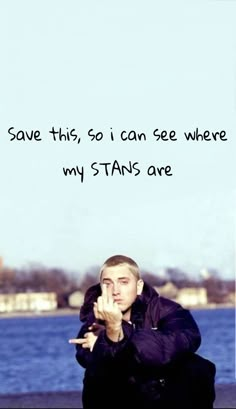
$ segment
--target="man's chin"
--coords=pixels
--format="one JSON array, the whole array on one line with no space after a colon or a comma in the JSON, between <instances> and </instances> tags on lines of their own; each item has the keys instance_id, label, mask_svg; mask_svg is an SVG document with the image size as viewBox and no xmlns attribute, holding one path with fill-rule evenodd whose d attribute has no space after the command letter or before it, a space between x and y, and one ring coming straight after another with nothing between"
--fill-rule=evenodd
<instances>
[{"instance_id":1,"label":"man's chin","mask_svg":"<svg viewBox=\"0 0 236 409\"><path fill-rule=\"evenodd\" d=\"M128 307L120 306L120 309L123 315L127 313L130 309L130 307Z\"/></svg>"}]
</instances>

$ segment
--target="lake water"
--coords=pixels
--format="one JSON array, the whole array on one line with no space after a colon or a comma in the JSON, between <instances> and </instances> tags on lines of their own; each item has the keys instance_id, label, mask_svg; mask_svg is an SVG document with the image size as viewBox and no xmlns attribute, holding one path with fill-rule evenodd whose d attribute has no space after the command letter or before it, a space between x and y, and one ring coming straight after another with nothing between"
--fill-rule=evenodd
<instances>
[{"instance_id":1,"label":"lake water","mask_svg":"<svg viewBox=\"0 0 236 409\"><path fill-rule=\"evenodd\" d=\"M76 362L74 345L68 344L68 339L76 336L80 325L79 317L75 316L40 317L10 318L0 319L1 346L0 351L0 394L11 393L49 391L61 391L80 390L82 386L83 370ZM235 309L218 309L216 310L197 310L191 311L200 328L202 335L202 344L198 352L215 363L217 368L216 383L235 383Z\"/></svg>"}]
</instances>

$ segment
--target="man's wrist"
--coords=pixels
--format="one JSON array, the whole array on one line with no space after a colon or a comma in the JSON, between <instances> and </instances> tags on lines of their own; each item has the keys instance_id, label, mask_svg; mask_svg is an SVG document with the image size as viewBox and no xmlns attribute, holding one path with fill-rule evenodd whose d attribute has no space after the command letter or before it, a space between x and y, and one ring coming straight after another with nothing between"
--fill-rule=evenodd
<instances>
[{"instance_id":1,"label":"man's wrist","mask_svg":"<svg viewBox=\"0 0 236 409\"><path fill-rule=\"evenodd\" d=\"M122 328L122 324L120 323L118 324L107 324L106 327L106 333L108 338L114 342L118 342L124 338L123 330Z\"/></svg>"},{"instance_id":2,"label":"man's wrist","mask_svg":"<svg viewBox=\"0 0 236 409\"><path fill-rule=\"evenodd\" d=\"M119 331L122 327L122 322L114 323L112 323L106 322L106 329L107 329L111 331Z\"/></svg>"}]
</instances>

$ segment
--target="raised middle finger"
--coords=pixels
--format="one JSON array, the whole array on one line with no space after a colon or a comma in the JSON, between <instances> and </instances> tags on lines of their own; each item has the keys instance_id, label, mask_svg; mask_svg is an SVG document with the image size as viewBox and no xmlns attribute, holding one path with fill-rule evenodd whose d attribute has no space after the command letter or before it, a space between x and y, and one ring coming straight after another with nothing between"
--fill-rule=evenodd
<instances>
[{"instance_id":1,"label":"raised middle finger","mask_svg":"<svg viewBox=\"0 0 236 409\"><path fill-rule=\"evenodd\" d=\"M108 304L108 305L113 304L113 298L112 294L113 290L112 289L112 285L108 285L104 284L102 286L102 294L104 306Z\"/></svg>"}]
</instances>

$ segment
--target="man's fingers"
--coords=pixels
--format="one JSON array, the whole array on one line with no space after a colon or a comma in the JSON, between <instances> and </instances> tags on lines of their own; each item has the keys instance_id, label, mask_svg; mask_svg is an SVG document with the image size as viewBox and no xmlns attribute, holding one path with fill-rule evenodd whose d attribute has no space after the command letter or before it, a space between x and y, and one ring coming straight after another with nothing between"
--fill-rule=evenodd
<instances>
[{"instance_id":1,"label":"man's fingers","mask_svg":"<svg viewBox=\"0 0 236 409\"><path fill-rule=\"evenodd\" d=\"M113 304L113 298L112 294L113 294L112 286L109 286L107 289L107 301L109 304Z\"/></svg>"},{"instance_id":2,"label":"man's fingers","mask_svg":"<svg viewBox=\"0 0 236 409\"><path fill-rule=\"evenodd\" d=\"M103 296L99 296L97 300L97 309L98 313L101 312L103 312L103 304L104 306L103 300Z\"/></svg>"},{"instance_id":3,"label":"man's fingers","mask_svg":"<svg viewBox=\"0 0 236 409\"><path fill-rule=\"evenodd\" d=\"M69 339L69 340L68 342L72 344L82 344L88 341L84 338L79 338L77 339Z\"/></svg>"},{"instance_id":4,"label":"man's fingers","mask_svg":"<svg viewBox=\"0 0 236 409\"><path fill-rule=\"evenodd\" d=\"M97 334L96 336L93 332L89 331L84 334L84 338L69 339L68 342L72 344L79 344L84 348L90 349L91 352L93 349L93 347L97 339Z\"/></svg>"},{"instance_id":5,"label":"man's fingers","mask_svg":"<svg viewBox=\"0 0 236 409\"><path fill-rule=\"evenodd\" d=\"M68 342L72 344L78 344L82 346L82 348L91 348L90 342L89 342L87 338L80 338L78 339L70 339Z\"/></svg>"},{"instance_id":6,"label":"man's fingers","mask_svg":"<svg viewBox=\"0 0 236 409\"><path fill-rule=\"evenodd\" d=\"M112 292L112 288L111 284L109 287L107 284L102 284L102 294L103 304L104 306L108 304L112 304L113 302Z\"/></svg>"},{"instance_id":7,"label":"man's fingers","mask_svg":"<svg viewBox=\"0 0 236 409\"><path fill-rule=\"evenodd\" d=\"M94 307L93 308L94 314L96 319L102 319L102 318L99 313L98 309L98 305L97 302L94 302Z\"/></svg>"},{"instance_id":8,"label":"man's fingers","mask_svg":"<svg viewBox=\"0 0 236 409\"><path fill-rule=\"evenodd\" d=\"M102 284L102 297L103 295L106 299L107 295L107 284L103 283Z\"/></svg>"},{"instance_id":9,"label":"man's fingers","mask_svg":"<svg viewBox=\"0 0 236 409\"><path fill-rule=\"evenodd\" d=\"M96 319L98 319L98 313L97 302L94 302L94 307L93 308L94 314Z\"/></svg>"}]
</instances>

